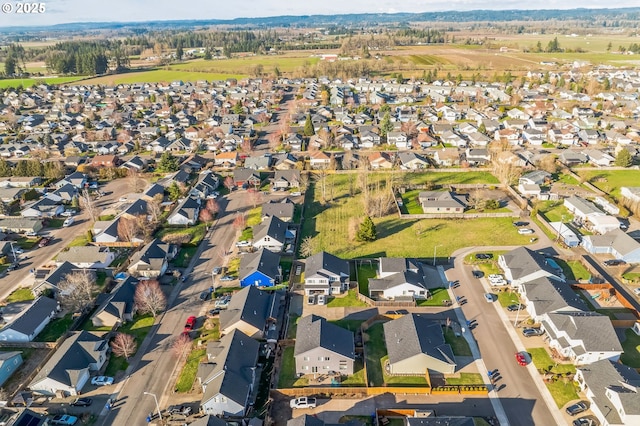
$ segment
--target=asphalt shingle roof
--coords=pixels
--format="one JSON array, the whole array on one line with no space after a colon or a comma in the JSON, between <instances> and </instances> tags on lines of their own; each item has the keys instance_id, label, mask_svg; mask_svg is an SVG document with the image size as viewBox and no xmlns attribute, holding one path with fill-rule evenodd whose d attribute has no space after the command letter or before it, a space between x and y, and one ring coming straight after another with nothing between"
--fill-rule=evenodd
<instances>
[{"instance_id":1,"label":"asphalt shingle roof","mask_svg":"<svg viewBox=\"0 0 640 426\"><path fill-rule=\"evenodd\" d=\"M355 354L354 333L329 322L325 318L315 315L309 315L302 318L298 321L297 327L295 349L294 354L299 355L319 347L323 348L350 359L355 360Z\"/></svg>"}]
</instances>

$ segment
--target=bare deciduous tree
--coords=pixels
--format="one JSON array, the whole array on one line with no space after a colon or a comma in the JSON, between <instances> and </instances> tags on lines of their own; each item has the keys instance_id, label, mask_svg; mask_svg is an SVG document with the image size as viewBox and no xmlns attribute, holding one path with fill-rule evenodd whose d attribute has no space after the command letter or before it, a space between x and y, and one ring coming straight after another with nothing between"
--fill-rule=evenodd
<instances>
[{"instance_id":1,"label":"bare deciduous tree","mask_svg":"<svg viewBox=\"0 0 640 426\"><path fill-rule=\"evenodd\" d=\"M223 184L230 192L234 187L235 185L233 178L234 177L228 176L224 179Z\"/></svg>"},{"instance_id":2,"label":"bare deciduous tree","mask_svg":"<svg viewBox=\"0 0 640 426\"><path fill-rule=\"evenodd\" d=\"M477 189L469 194L468 202L470 207L477 210L483 210L486 204L487 198L483 190Z\"/></svg>"},{"instance_id":3,"label":"bare deciduous tree","mask_svg":"<svg viewBox=\"0 0 640 426\"><path fill-rule=\"evenodd\" d=\"M79 201L80 207L88 213L90 218L92 222L96 221L98 217L98 210L94 200L89 193L87 189L83 189L79 195Z\"/></svg>"},{"instance_id":4,"label":"bare deciduous tree","mask_svg":"<svg viewBox=\"0 0 640 426\"><path fill-rule=\"evenodd\" d=\"M207 209L201 209L199 213L199 220L202 222L209 223L213 221L213 214Z\"/></svg>"},{"instance_id":5,"label":"bare deciduous tree","mask_svg":"<svg viewBox=\"0 0 640 426\"><path fill-rule=\"evenodd\" d=\"M254 208L263 202L263 194L259 191L255 189L248 191L248 196L249 200Z\"/></svg>"},{"instance_id":6,"label":"bare deciduous tree","mask_svg":"<svg viewBox=\"0 0 640 426\"><path fill-rule=\"evenodd\" d=\"M152 314L154 318L166 307L166 297L157 280L145 280L137 284L134 296L134 301L139 312Z\"/></svg>"},{"instance_id":7,"label":"bare deciduous tree","mask_svg":"<svg viewBox=\"0 0 640 426\"><path fill-rule=\"evenodd\" d=\"M182 334L174 340L171 346L172 351L176 356L180 357L184 355L188 349L190 349L192 345L192 341L190 337L186 334Z\"/></svg>"},{"instance_id":8,"label":"bare deciduous tree","mask_svg":"<svg viewBox=\"0 0 640 426\"><path fill-rule=\"evenodd\" d=\"M214 199L208 199L206 203L206 210L208 210L211 214L215 214L219 212L220 208L218 202Z\"/></svg>"},{"instance_id":9,"label":"bare deciduous tree","mask_svg":"<svg viewBox=\"0 0 640 426\"><path fill-rule=\"evenodd\" d=\"M99 290L96 283L96 277L94 273L87 270L79 270L65 275L58 285L58 299L63 307L73 312L82 312L93 302L95 293Z\"/></svg>"},{"instance_id":10,"label":"bare deciduous tree","mask_svg":"<svg viewBox=\"0 0 640 426\"><path fill-rule=\"evenodd\" d=\"M142 178L138 170L132 167L128 169L127 175L129 186L132 192L136 193L142 191L146 185L146 181Z\"/></svg>"},{"instance_id":11,"label":"bare deciduous tree","mask_svg":"<svg viewBox=\"0 0 640 426\"><path fill-rule=\"evenodd\" d=\"M314 254L315 250L314 249L314 242L311 236L307 236L302 239L302 240L300 244L300 255L303 257L308 257Z\"/></svg>"},{"instance_id":12,"label":"bare deciduous tree","mask_svg":"<svg viewBox=\"0 0 640 426\"><path fill-rule=\"evenodd\" d=\"M147 202L147 212L149 217L149 221L155 224L159 224L162 213L162 208L161 204L163 200L163 194L156 194L153 199Z\"/></svg>"},{"instance_id":13,"label":"bare deciduous tree","mask_svg":"<svg viewBox=\"0 0 640 426\"><path fill-rule=\"evenodd\" d=\"M111 343L111 348L113 353L117 356L125 358L127 360L133 355L134 355L137 349L137 344L134 337L132 335L123 333L117 333L115 337Z\"/></svg>"},{"instance_id":14,"label":"bare deciduous tree","mask_svg":"<svg viewBox=\"0 0 640 426\"><path fill-rule=\"evenodd\" d=\"M246 220L244 215L242 214L237 214L233 222L233 225L237 230L242 231L246 226Z\"/></svg>"},{"instance_id":15,"label":"bare deciduous tree","mask_svg":"<svg viewBox=\"0 0 640 426\"><path fill-rule=\"evenodd\" d=\"M121 240L125 242L129 242L133 241L140 231L140 222L135 218L121 217L118 221L117 230L118 236Z\"/></svg>"}]
</instances>

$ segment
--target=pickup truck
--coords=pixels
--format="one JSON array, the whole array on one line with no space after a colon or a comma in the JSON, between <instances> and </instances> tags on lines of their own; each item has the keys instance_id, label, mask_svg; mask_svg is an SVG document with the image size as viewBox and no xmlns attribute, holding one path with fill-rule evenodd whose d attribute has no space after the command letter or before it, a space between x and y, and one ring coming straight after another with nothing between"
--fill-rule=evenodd
<instances>
[{"instance_id":1,"label":"pickup truck","mask_svg":"<svg viewBox=\"0 0 640 426\"><path fill-rule=\"evenodd\" d=\"M290 408L296 409L297 408L303 409L304 408L315 408L316 406L316 398L302 397L301 397L294 399L290 400Z\"/></svg>"}]
</instances>

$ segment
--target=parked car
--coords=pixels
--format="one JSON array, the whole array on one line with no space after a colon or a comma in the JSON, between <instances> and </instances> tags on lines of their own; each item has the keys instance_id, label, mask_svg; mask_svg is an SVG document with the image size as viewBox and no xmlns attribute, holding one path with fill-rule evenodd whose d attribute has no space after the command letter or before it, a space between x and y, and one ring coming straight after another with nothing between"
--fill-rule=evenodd
<instances>
[{"instance_id":1,"label":"parked car","mask_svg":"<svg viewBox=\"0 0 640 426\"><path fill-rule=\"evenodd\" d=\"M527 357L521 352L517 352L515 355L516 360L519 365L521 366L525 366L528 364L527 359Z\"/></svg>"},{"instance_id":2,"label":"parked car","mask_svg":"<svg viewBox=\"0 0 640 426\"><path fill-rule=\"evenodd\" d=\"M57 415L52 418L51 423L51 424L56 425L67 425L71 426L76 424L78 420L79 419L75 416L69 415Z\"/></svg>"},{"instance_id":3,"label":"parked car","mask_svg":"<svg viewBox=\"0 0 640 426\"><path fill-rule=\"evenodd\" d=\"M529 228L520 228L519 230L518 228L518 233L522 235L533 234L534 232L534 230Z\"/></svg>"},{"instance_id":4,"label":"parked car","mask_svg":"<svg viewBox=\"0 0 640 426\"><path fill-rule=\"evenodd\" d=\"M47 246L50 242L52 238L50 237L44 237L39 241L38 246L39 247L41 248Z\"/></svg>"},{"instance_id":5,"label":"parked car","mask_svg":"<svg viewBox=\"0 0 640 426\"><path fill-rule=\"evenodd\" d=\"M34 231L29 231L25 233L25 236L28 237L37 237L38 235L38 233Z\"/></svg>"},{"instance_id":6,"label":"parked car","mask_svg":"<svg viewBox=\"0 0 640 426\"><path fill-rule=\"evenodd\" d=\"M517 227L521 227L529 225L529 222L519 221L515 222L512 224Z\"/></svg>"},{"instance_id":7,"label":"parked car","mask_svg":"<svg viewBox=\"0 0 640 426\"><path fill-rule=\"evenodd\" d=\"M319 294L317 298L317 304L320 305L325 305L326 301L326 296L323 294Z\"/></svg>"},{"instance_id":8,"label":"parked car","mask_svg":"<svg viewBox=\"0 0 640 426\"><path fill-rule=\"evenodd\" d=\"M92 385L99 386L103 386L112 385L114 381L114 377L104 376L96 376L92 378L91 383Z\"/></svg>"},{"instance_id":9,"label":"parked car","mask_svg":"<svg viewBox=\"0 0 640 426\"><path fill-rule=\"evenodd\" d=\"M75 401L71 403L72 406L83 407L90 406L92 403L92 399L90 398L82 397L84 398L79 398L75 399Z\"/></svg>"},{"instance_id":10,"label":"parked car","mask_svg":"<svg viewBox=\"0 0 640 426\"><path fill-rule=\"evenodd\" d=\"M570 416L574 416L583 412L587 410L588 408L586 404L581 401L577 403L570 406L566 408L566 413L570 415Z\"/></svg>"},{"instance_id":11,"label":"parked car","mask_svg":"<svg viewBox=\"0 0 640 426\"><path fill-rule=\"evenodd\" d=\"M483 260L491 259L493 258L493 254L491 253L477 253L475 256L476 259Z\"/></svg>"},{"instance_id":12,"label":"parked car","mask_svg":"<svg viewBox=\"0 0 640 426\"><path fill-rule=\"evenodd\" d=\"M192 408L188 406L184 405L171 405L167 410L167 412L171 415L176 414L180 414L185 416L189 416L192 412Z\"/></svg>"},{"instance_id":13,"label":"parked car","mask_svg":"<svg viewBox=\"0 0 640 426\"><path fill-rule=\"evenodd\" d=\"M540 335L544 334L544 330L537 328L526 328L522 330L522 334L526 337L540 336Z\"/></svg>"},{"instance_id":14,"label":"parked car","mask_svg":"<svg viewBox=\"0 0 640 426\"><path fill-rule=\"evenodd\" d=\"M575 419L572 423L573 426L597 426L598 424L596 419L589 417L580 417L582 418Z\"/></svg>"},{"instance_id":15,"label":"parked car","mask_svg":"<svg viewBox=\"0 0 640 426\"><path fill-rule=\"evenodd\" d=\"M624 265L627 263L623 260L619 259L611 259L604 261L604 263L607 266L617 266Z\"/></svg>"},{"instance_id":16,"label":"parked car","mask_svg":"<svg viewBox=\"0 0 640 426\"><path fill-rule=\"evenodd\" d=\"M195 327L197 318L195 317L197 316L190 316L186 321L184 328L184 331L192 331Z\"/></svg>"},{"instance_id":17,"label":"parked car","mask_svg":"<svg viewBox=\"0 0 640 426\"><path fill-rule=\"evenodd\" d=\"M636 288L634 288L633 291L633 293L639 296L640 296L640 287Z\"/></svg>"},{"instance_id":18,"label":"parked car","mask_svg":"<svg viewBox=\"0 0 640 426\"><path fill-rule=\"evenodd\" d=\"M215 275L219 275L221 273L222 269L221 267L214 267L212 270L212 274Z\"/></svg>"},{"instance_id":19,"label":"parked car","mask_svg":"<svg viewBox=\"0 0 640 426\"><path fill-rule=\"evenodd\" d=\"M296 409L301 408L299 409L306 408L315 408L317 405L316 398L306 397L301 397L290 400L290 408Z\"/></svg>"},{"instance_id":20,"label":"parked car","mask_svg":"<svg viewBox=\"0 0 640 426\"><path fill-rule=\"evenodd\" d=\"M67 227L72 225L75 221L76 220L72 217L68 217L63 223L63 227Z\"/></svg>"},{"instance_id":21,"label":"parked car","mask_svg":"<svg viewBox=\"0 0 640 426\"><path fill-rule=\"evenodd\" d=\"M208 311L208 315L209 317L213 317L220 314L221 309L219 308L215 308Z\"/></svg>"},{"instance_id":22,"label":"parked car","mask_svg":"<svg viewBox=\"0 0 640 426\"><path fill-rule=\"evenodd\" d=\"M236 243L236 247L247 247L251 245L251 242L246 240L241 240L243 241L239 241Z\"/></svg>"},{"instance_id":23,"label":"parked car","mask_svg":"<svg viewBox=\"0 0 640 426\"><path fill-rule=\"evenodd\" d=\"M24 250L20 247L16 247L14 246L12 250L16 255L23 254L24 252Z\"/></svg>"},{"instance_id":24,"label":"parked car","mask_svg":"<svg viewBox=\"0 0 640 426\"><path fill-rule=\"evenodd\" d=\"M201 301L205 301L209 299L213 291L207 290L200 292L199 298Z\"/></svg>"},{"instance_id":25,"label":"parked car","mask_svg":"<svg viewBox=\"0 0 640 426\"><path fill-rule=\"evenodd\" d=\"M231 298L228 296L224 296L217 298L215 302L214 307L219 308L226 308L226 307L229 303Z\"/></svg>"},{"instance_id":26,"label":"parked car","mask_svg":"<svg viewBox=\"0 0 640 426\"><path fill-rule=\"evenodd\" d=\"M486 302L491 303L495 300L494 299L493 294L489 293L485 293L484 295Z\"/></svg>"},{"instance_id":27,"label":"parked car","mask_svg":"<svg viewBox=\"0 0 640 426\"><path fill-rule=\"evenodd\" d=\"M224 276L219 280L224 282L233 281L235 278L229 275L226 275Z\"/></svg>"},{"instance_id":28,"label":"parked car","mask_svg":"<svg viewBox=\"0 0 640 426\"><path fill-rule=\"evenodd\" d=\"M474 277L477 278L481 278L485 275L484 274L482 271L478 270L473 270L472 272Z\"/></svg>"},{"instance_id":29,"label":"parked car","mask_svg":"<svg viewBox=\"0 0 640 426\"><path fill-rule=\"evenodd\" d=\"M507 307L507 310L512 312L520 310L525 309L526 306L522 304L512 304Z\"/></svg>"}]
</instances>

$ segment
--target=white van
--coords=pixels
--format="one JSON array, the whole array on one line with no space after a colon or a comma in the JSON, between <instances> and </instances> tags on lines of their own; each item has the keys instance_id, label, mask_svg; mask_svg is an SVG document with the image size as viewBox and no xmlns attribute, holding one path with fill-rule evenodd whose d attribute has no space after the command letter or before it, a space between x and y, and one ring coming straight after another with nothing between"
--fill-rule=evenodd
<instances>
[{"instance_id":1,"label":"white van","mask_svg":"<svg viewBox=\"0 0 640 426\"><path fill-rule=\"evenodd\" d=\"M67 227L73 224L74 222L74 217L68 217L63 223L63 227Z\"/></svg>"}]
</instances>

